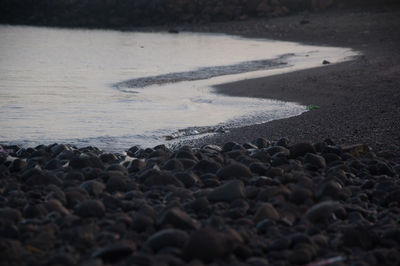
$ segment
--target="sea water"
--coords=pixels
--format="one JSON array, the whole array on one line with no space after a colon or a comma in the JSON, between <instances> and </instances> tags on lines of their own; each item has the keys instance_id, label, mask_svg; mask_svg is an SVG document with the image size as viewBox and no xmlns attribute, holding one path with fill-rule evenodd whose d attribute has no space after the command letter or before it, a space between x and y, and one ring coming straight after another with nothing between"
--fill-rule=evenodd
<instances>
[{"instance_id":1,"label":"sea water","mask_svg":"<svg viewBox=\"0 0 400 266\"><path fill-rule=\"evenodd\" d=\"M134 145L147 147L178 140L182 137L196 137L231 128L295 116L306 111L306 107L299 104L263 99L226 96L214 93L213 85L240 80L282 73L302 69L321 66L324 59L334 63L349 60L357 53L350 49L312 46L289 42L259 39L247 39L235 36L184 32L177 34L158 32L151 33L33 27L0 25L0 143L14 143L26 146L55 143L71 143L79 147L91 145L110 151L121 151Z\"/></svg>"}]
</instances>

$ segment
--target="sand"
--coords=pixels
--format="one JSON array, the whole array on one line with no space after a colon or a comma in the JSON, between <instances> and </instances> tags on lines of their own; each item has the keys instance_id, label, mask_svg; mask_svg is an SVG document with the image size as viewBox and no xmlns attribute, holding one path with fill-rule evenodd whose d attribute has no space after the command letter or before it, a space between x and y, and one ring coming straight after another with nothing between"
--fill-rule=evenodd
<instances>
[{"instance_id":1,"label":"sand","mask_svg":"<svg viewBox=\"0 0 400 266\"><path fill-rule=\"evenodd\" d=\"M230 95L267 98L300 103L317 105L321 107L298 116L257 125L233 129L228 133L205 138L194 144L213 143L220 144L232 140L243 143L261 137L275 140L287 136L292 142L307 141L315 142L329 138L336 143L343 144L364 143L379 151L389 151L399 157L400 151L400 9L371 8L363 9L330 10L322 12L298 14L286 17L180 27L181 30L208 32L220 32L254 38L266 38L293 41L309 44L346 47L362 52L361 56L352 61L279 75L219 85L215 87L217 92Z\"/></svg>"}]
</instances>

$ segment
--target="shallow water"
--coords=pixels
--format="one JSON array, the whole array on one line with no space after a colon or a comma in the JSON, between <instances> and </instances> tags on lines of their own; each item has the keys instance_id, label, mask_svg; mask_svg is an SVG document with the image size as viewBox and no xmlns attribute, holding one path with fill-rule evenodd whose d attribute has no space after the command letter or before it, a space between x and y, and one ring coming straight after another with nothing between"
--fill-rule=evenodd
<instances>
[{"instance_id":1,"label":"shallow water","mask_svg":"<svg viewBox=\"0 0 400 266\"><path fill-rule=\"evenodd\" d=\"M105 30L85 30L11 26L0 26L0 142L33 145L41 143L67 142L82 146L92 145L111 151L120 151L133 145L152 146L166 142L165 136L179 136L178 130L197 127L193 130L182 131L187 134L212 132L215 126L234 127L269 121L301 114L306 108L298 104L260 99L223 96L213 93L212 85L231 81L263 76L317 66L325 59L333 63L351 59L356 53L350 49L301 45L295 43L241 38L227 35L186 33L177 34L124 32Z\"/></svg>"}]
</instances>

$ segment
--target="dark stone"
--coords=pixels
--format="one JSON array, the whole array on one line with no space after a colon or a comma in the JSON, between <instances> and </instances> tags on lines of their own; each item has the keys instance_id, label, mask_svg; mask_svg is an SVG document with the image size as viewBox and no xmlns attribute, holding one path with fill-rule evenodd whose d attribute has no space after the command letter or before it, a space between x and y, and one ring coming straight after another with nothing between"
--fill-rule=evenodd
<instances>
[{"instance_id":1,"label":"dark stone","mask_svg":"<svg viewBox=\"0 0 400 266\"><path fill-rule=\"evenodd\" d=\"M280 153L285 156L288 157L290 156L290 152L287 148L280 146L272 146L266 149L266 151L272 156L278 153Z\"/></svg>"},{"instance_id":2,"label":"dark stone","mask_svg":"<svg viewBox=\"0 0 400 266\"><path fill-rule=\"evenodd\" d=\"M129 173L136 172L140 171L141 169L145 168L146 164L146 162L144 160L140 159L135 159L130 162L127 168Z\"/></svg>"},{"instance_id":3,"label":"dark stone","mask_svg":"<svg viewBox=\"0 0 400 266\"><path fill-rule=\"evenodd\" d=\"M238 180L232 180L234 181L229 181L229 182L216 188L208 194L207 198L211 201L232 201L239 198L243 198L245 197L245 193L244 186L242 182Z\"/></svg>"},{"instance_id":4,"label":"dark stone","mask_svg":"<svg viewBox=\"0 0 400 266\"><path fill-rule=\"evenodd\" d=\"M220 164L210 160L202 160L196 164L193 168L193 171L200 174L213 173L217 173L221 166Z\"/></svg>"},{"instance_id":5,"label":"dark stone","mask_svg":"<svg viewBox=\"0 0 400 266\"><path fill-rule=\"evenodd\" d=\"M377 235L373 230L373 228L369 228L364 226L352 226L343 230L343 235L342 237L343 245L349 247L360 247L366 250L372 249L378 242L379 239Z\"/></svg>"},{"instance_id":6,"label":"dark stone","mask_svg":"<svg viewBox=\"0 0 400 266\"><path fill-rule=\"evenodd\" d=\"M146 241L145 245L149 246L152 250L156 252L166 247L173 247L182 248L189 237L187 233L184 231L176 229L164 229L154 234Z\"/></svg>"},{"instance_id":7,"label":"dark stone","mask_svg":"<svg viewBox=\"0 0 400 266\"><path fill-rule=\"evenodd\" d=\"M10 208L1 208L0 211L0 219L5 219L10 221L16 224L20 221L22 220L22 216L20 211L16 209Z\"/></svg>"},{"instance_id":8,"label":"dark stone","mask_svg":"<svg viewBox=\"0 0 400 266\"><path fill-rule=\"evenodd\" d=\"M223 258L229 255L233 248L233 242L231 238L225 234L220 232L215 231L211 229L201 229L192 233L183 250L183 254L186 259L190 260L195 259L199 259L207 263L219 258Z\"/></svg>"},{"instance_id":9,"label":"dark stone","mask_svg":"<svg viewBox=\"0 0 400 266\"><path fill-rule=\"evenodd\" d=\"M270 165L268 164L256 162L249 165L249 169L254 173L262 176L266 175L267 172L270 167Z\"/></svg>"},{"instance_id":10,"label":"dark stone","mask_svg":"<svg viewBox=\"0 0 400 266\"><path fill-rule=\"evenodd\" d=\"M239 179L243 178L245 179L249 178L253 175L252 174L249 168L246 166L242 164L238 163L233 163L224 167L217 171L217 176L220 178L224 180L231 179Z\"/></svg>"},{"instance_id":11,"label":"dark stone","mask_svg":"<svg viewBox=\"0 0 400 266\"><path fill-rule=\"evenodd\" d=\"M50 159L52 160L48 161L44 167L44 169L51 170L55 170L61 168L62 166L61 162L57 159Z\"/></svg>"},{"instance_id":12,"label":"dark stone","mask_svg":"<svg viewBox=\"0 0 400 266\"><path fill-rule=\"evenodd\" d=\"M290 254L288 258L289 262L296 265L303 265L309 263L312 259L312 253L307 249L302 248L300 249L296 249L290 252Z\"/></svg>"},{"instance_id":13,"label":"dark stone","mask_svg":"<svg viewBox=\"0 0 400 266\"><path fill-rule=\"evenodd\" d=\"M80 188L84 189L91 195L97 196L98 195L104 191L106 187L104 184L99 182L95 180L90 180L85 182L80 185Z\"/></svg>"},{"instance_id":14,"label":"dark stone","mask_svg":"<svg viewBox=\"0 0 400 266\"><path fill-rule=\"evenodd\" d=\"M29 218L42 217L46 215L47 213L47 211L43 204L29 204L25 206L23 210L23 214L24 218Z\"/></svg>"},{"instance_id":15,"label":"dark stone","mask_svg":"<svg viewBox=\"0 0 400 266\"><path fill-rule=\"evenodd\" d=\"M306 143L297 143L290 147L290 154L292 158L297 158L297 157L306 155L308 153L316 153L316 151L313 145L310 143L304 142Z\"/></svg>"},{"instance_id":16,"label":"dark stone","mask_svg":"<svg viewBox=\"0 0 400 266\"><path fill-rule=\"evenodd\" d=\"M121 191L121 192L125 192L130 190L134 188L134 185L133 185L131 180L122 173L118 171L112 171L108 172L109 177L106 186L107 191L111 193Z\"/></svg>"},{"instance_id":17,"label":"dark stone","mask_svg":"<svg viewBox=\"0 0 400 266\"><path fill-rule=\"evenodd\" d=\"M44 203L44 205L48 212L55 212L60 214L61 215L65 216L70 214L70 212L57 200L53 199Z\"/></svg>"},{"instance_id":18,"label":"dark stone","mask_svg":"<svg viewBox=\"0 0 400 266\"><path fill-rule=\"evenodd\" d=\"M57 253L49 259L49 265L56 265L69 266L73 266L77 265L77 261L75 257L71 254L65 253Z\"/></svg>"},{"instance_id":19,"label":"dark stone","mask_svg":"<svg viewBox=\"0 0 400 266\"><path fill-rule=\"evenodd\" d=\"M180 161L181 160L175 159L171 159L167 161L166 161L162 167L164 170L177 171L182 171L184 170L184 166L183 165Z\"/></svg>"},{"instance_id":20,"label":"dark stone","mask_svg":"<svg viewBox=\"0 0 400 266\"><path fill-rule=\"evenodd\" d=\"M71 171L70 171L65 174L64 177L65 180L76 180L81 181L85 180L85 177L81 172L77 171L73 171L75 170Z\"/></svg>"},{"instance_id":21,"label":"dark stone","mask_svg":"<svg viewBox=\"0 0 400 266\"><path fill-rule=\"evenodd\" d=\"M102 202L98 200L87 200L78 204L75 208L75 213L79 216L83 218L95 217L100 218L104 216L105 214L105 208Z\"/></svg>"},{"instance_id":22,"label":"dark stone","mask_svg":"<svg viewBox=\"0 0 400 266\"><path fill-rule=\"evenodd\" d=\"M326 163L325 158L316 154L311 153L307 153L304 158L303 162L313 168L318 169L322 169L326 167Z\"/></svg>"},{"instance_id":23,"label":"dark stone","mask_svg":"<svg viewBox=\"0 0 400 266\"><path fill-rule=\"evenodd\" d=\"M95 168L104 169L104 167L103 163L98 157L94 156L89 156L91 157L77 157L70 159L69 164L72 168L76 169L80 169L90 167Z\"/></svg>"},{"instance_id":24,"label":"dark stone","mask_svg":"<svg viewBox=\"0 0 400 266\"><path fill-rule=\"evenodd\" d=\"M312 200L312 197L313 195L311 190L307 188L299 187L295 187L291 193L289 197L289 200L294 203L298 205L300 205L307 201L308 200Z\"/></svg>"},{"instance_id":25,"label":"dark stone","mask_svg":"<svg viewBox=\"0 0 400 266\"><path fill-rule=\"evenodd\" d=\"M334 211L340 207L340 205L338 202L330 201L325 201L314 205L306 212L305 216L310 222L315 223L322 223L327 222L334 212Z\"/></svg>"},{"instance_id":26,"label":"dark stone","mask_svg":"<svg viewBox=\"0 0 400 266\"><path fill-rule=\"evenodd\" d=\"M158 220L158 224L161 226L171 225L175 228L183 229L184 230L197 229L201 226L200 225L198 221L192 218L185 212L177 208L173 208L166 211L160 216Z\"/></svg>"},{"instance_id":27,"label":"dark stone","mask_svg":"<svg viewBox=\"0 0 400 266\"><path fill-rule=\"evenodd\" d=\"M184 187L184 184L173 175L171 173L165 172L153 171L152 173L151 171L147 177L143 176L139 177L139 179L144 179L144 184L148 186L161 186L170 185L178 187Z\"/></svg>"},{"instance_id":28,"label":"dark stone","mask_svg":"<svg viewBox=\"0 0 400 266\"><path fill-rule=\"evenodd\" d=\"M276 167L271 167L271 169L270 167L266 173L266 176L273 178L275 177L282 176L284 172L282 168Z\"/></svg>"},{"instance_id":29,"label":"dark stone","mask_svg":"<svg viewBox=\"0 0 400 266\"><path fill-rule=\"evenodd\" d=\"M110 164L112 163L116 163L120 160L118 158L115 154L109 153L104 153L99 156L99 157L102 161L102 162Z\"/></svg>"},{"instance_id":30,"label":"dark stone","mask_svg":"<svg viewBox=\"0 0 400 266\"><path fill-rule=\"evenodd\" d=\"M225 153L231 151L232 151L232 150L234 146L238 146L239 144L235 142L228 142L224 144L222 148L222 152Z\"/></svg>"},{"instance_id":31,"label":"dark stone","mask_svg":"<svg viewBox=\"0 0 400 266\"><path fill-rule=\"evenodd\" d=\"M257 139L252 141L252 143L258 147L258 149L260 149L268 147L270 145L270 141L266 139L262 138L257 138Z\"/></svg>"},{"instance_id":32,"label":"dark stone","mask_svg":"<svg viewBox=\"0 0 400 266\"><path fill-rule=\"evenodd\" d=\"M179 172L181 173L176 173L175 175L178 179L179 180L183 183L186 188L189 188L198 184L199 180L197 176L193 173L187 173Z\"/></svg>"},{"instance_id":33,"label":"dark stone","mask_svg":"<svg viewBox=\"0 0 400 266\"><path fill-rule=\"evenodd\" d=\"M127 243L120 242L118 243L112 244L104 247L94 252L93 251L92 257L99 258L101 258L104 262L109 263L114 263L126 258L132 254L136 249L136 246L132 243L127 244Z\"/></svg>"},{"instance_id":34,"label":"dark stone","mask_svg":"<svg viewBox=\"0 0 400 266\"><path fill-rule=\"evenodd\" d=\"M24 160L20 159L16 159L12 161L9 167L10 172L18 172L25 168L27 166L27 162Z\"/></svg>"},{"instance_id":35,"label":"dark stone","mask_svg":"<svg viewBox=\"0 0 400 266\"><path fill-rule=\"evenodd\" d=\"M38 185L48 185L52 184L57 186L61 186L62 185L62 181L56 176L50 173L46 172L41 172L40 174L31 176L31 177L26 180L26 184L31 186Z\"/></svg>"},{"instance_id":36,"label":"dark stone","mask_svg":"<svg viewBox=\"0 0 400 266\"><path fill-rule=\"evenodd\" d=\"M69 191L65 193L67 201L67 205L69 208L73 208L78 204L88 199L87 198L84 194L83 194L78 191Z\"/></svg>"},{"instance_id":37,"label":"dark stone","mask_svg":"<svg viewBox=\"0 0 400 266\"><path fill-rule=\"evenodd\" d=\"M73 151L69 150L66 150L62 151L62 152L58 154L56 158L61 161L62 160L70 160L75 157L75 153Z\"/></svg>"},{"instance_id":38,"label":"dark stone","mask_svg":"<svg viewBox=\"0 0 400 266\"><path fill-rule=\"evenodd\" d=\"M254 223L256 224L265 219L276 221L280 219L280 215L279 214L276 210L272 204L268 203L264 203L259 207L258 208L255 214L254 219Z\"/></svg>"},{"instance_id":39,"label":"dark stone","mask_svg":"<svg viewBox=\"0 0 400 266\"><path fill-rule=\"evenodd\" d=\"M132 222L131 227L132 229L138 232L142 232L147 230L145 229L149 229L152 228L154 224L154 220L153 218L148 216L149 215L137 214L134 218Z\"/></svg>"}]
</instances>

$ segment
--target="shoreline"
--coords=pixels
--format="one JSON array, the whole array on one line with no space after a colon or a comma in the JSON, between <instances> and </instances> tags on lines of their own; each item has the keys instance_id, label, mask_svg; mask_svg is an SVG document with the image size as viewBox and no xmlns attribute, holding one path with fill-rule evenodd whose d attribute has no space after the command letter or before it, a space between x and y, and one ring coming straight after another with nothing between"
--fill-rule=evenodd
<instances>
[{"instance_id":1,"label":"shoreline","mask_svg":"<svg viewBox=\"0 0 400 266\"><path fill-rule=\"evenodd\" d=\"M400 84L400 38L393 33L400 30L400 10L384 11L372 9L362 10L328 11L317 14L304 14L270 19L266 21L256 20L244 22L223 23L204 26L194 26L181 29L186 30L229 33L252 38L279 38L279 40L295 41L308 44L348 47L361 52L361 56L352 61L261 78L215 85L216 92L232 96L242 96L266 98L305 104L320 105L320 109L312 110L299 116L269 122L262 124L231 129L229 133L208 137L188 143L199 146L208 143L222 144L230 140L234 140L243 143L258 137L263 137L273 140L286 137L296 142L303 141L317 142L329 137L338 144L365 143L377 150L388 150L400 157L400 122L400 95L398 91ZM309 22L305 25L300 24L304 20ZM272 29L279 29L283 35Z\"/></svg>"},{"instance_id":2,"label":"shoreline","mask_svg":"<svg viewBox=\"0 0 400 266\"><path fill-rule=\"evenodd\" d=\"M228 265L242 266L293 265L400 265L400 163L399 159L400 83L399 35L380 47L375 43L365 49L364 56L354 61L263 78L218 85L218 92L238 96L266 97L321 105L319 109L309 111L299 116L236 129L219 137L205 138L195 144L221 143L225 145L206 145L199 148L182 145L173 150L162 144L152 148L131 147L125 154L103 152L95 147L76 148L63 144L41 145L34 148L22 149L10 146L0 147L0 260L10 265L80 265L84 266L103 265L183 266ZM365 144L343 145L333 143L364 142L375 149L381 147L389 152L376 153ZM387 31L371 33L373 37L392 36ZM376 22L386 26L390 25L389 16L385 16L389 20ZM370 15L369 20L377 19L376 15Z\"/></svg>"}]
</instances>

